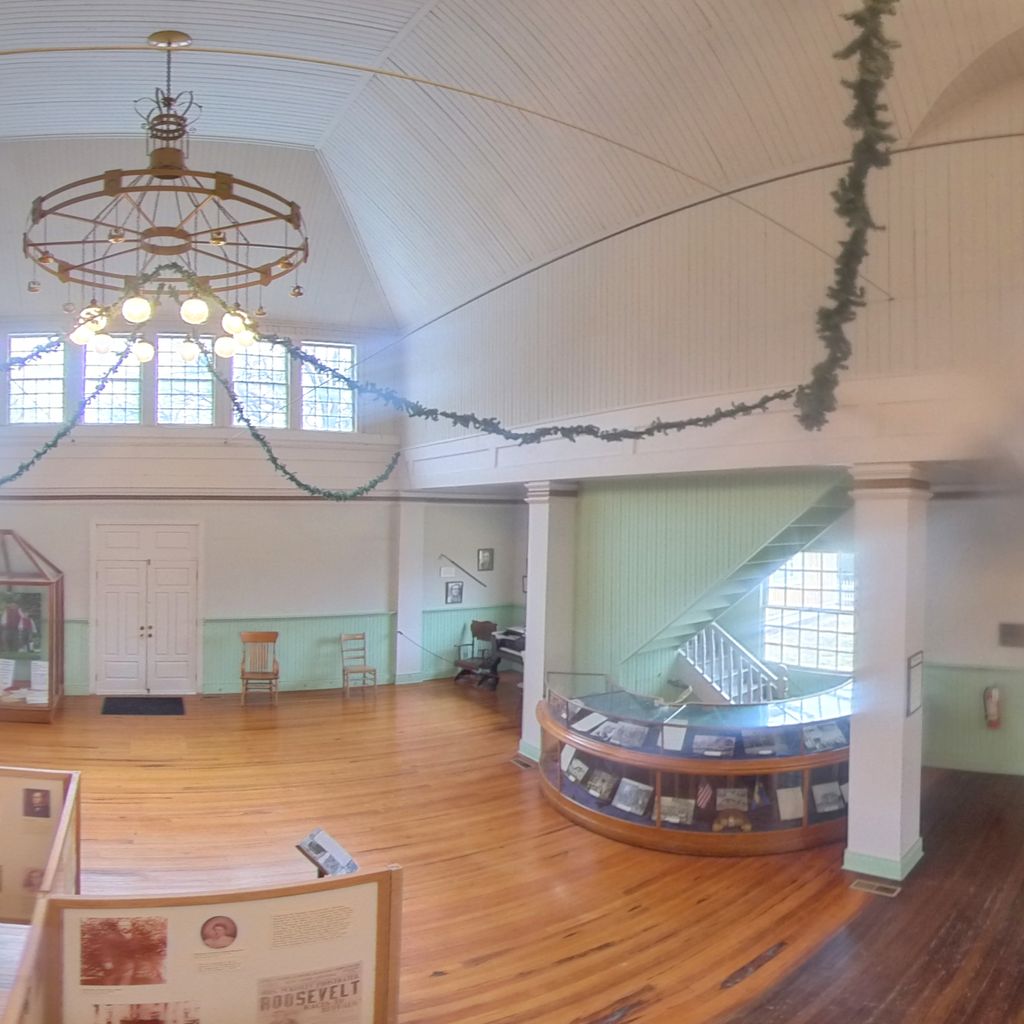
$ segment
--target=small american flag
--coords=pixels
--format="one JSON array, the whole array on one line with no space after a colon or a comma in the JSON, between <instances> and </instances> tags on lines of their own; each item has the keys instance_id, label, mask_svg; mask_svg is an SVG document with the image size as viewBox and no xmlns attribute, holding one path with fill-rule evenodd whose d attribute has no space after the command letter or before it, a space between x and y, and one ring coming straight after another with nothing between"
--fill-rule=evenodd
<instances>
[{"instance_id":1,"label":"small american flag","mask_svg":"<svg viewBox=\"0 0 1024 1024\"><path fill-rule=\"evenodd\" d=\"M708 808L711 804L713 796L713 790L707 779L701 779L697 789L696 802L698 808L703 809Z\"/></svg>"}]
</instances>

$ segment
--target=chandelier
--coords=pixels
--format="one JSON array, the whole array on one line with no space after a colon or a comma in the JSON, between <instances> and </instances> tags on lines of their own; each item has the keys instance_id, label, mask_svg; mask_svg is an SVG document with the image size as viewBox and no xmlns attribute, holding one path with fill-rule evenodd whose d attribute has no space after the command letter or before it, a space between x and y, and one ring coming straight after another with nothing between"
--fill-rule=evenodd
<instances>
[{"instance_id":1,"label":"chandelier","mask_svg":"<svg viewBox=\"0 0 1024 1024\"><path fill-rule=\"evenodd\" d=\"M201 111L190 91L175 93L172 87L172 52L193 42L186 33L166 29L148 36L149 44L166 52L166 81L151 98L135 103L147 134L148 167L135 170L112 169L62 186L33 200L22 251L35 265L70 286L77 285L92 298L80 308L69 301L63 308L76 318L68 339L105 353L115 342L107 332L123 319L136 357L143 361L153 358L154 348L141 334L141 326L152 317L154 305L166 299L176 302L181 320L192 329L207 323L219 308L222 333L213 344L217 355L227 357L256 341L256 318L264 315L262 304L250 314L241 303L242 294L293 273L309 258L299 205L266 188L225 172L195 171L187 166L189 131ZM199 355L196 338L182 342L181 356L191 362ZM304 294L297 280L290 293L296 298ZM36 293L42 286L33 279L27 289Z\"/></svg>"}]
</instances>

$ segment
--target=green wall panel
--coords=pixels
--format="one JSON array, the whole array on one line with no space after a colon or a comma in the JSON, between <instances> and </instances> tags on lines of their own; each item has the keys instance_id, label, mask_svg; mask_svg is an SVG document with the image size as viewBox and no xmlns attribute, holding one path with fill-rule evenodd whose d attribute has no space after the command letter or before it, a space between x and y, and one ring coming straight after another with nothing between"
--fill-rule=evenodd
<instances>
[{"instance_id":1,"label":"green wall panel","mask_svg":"<svg viewBox=\"0 0 1024 1024\"><path fill-rule=\"evenodd\" d=\"M501 627L525 625L525 608L520 605L502 605L471 608L462 605L452 609L432 610L423 612L422 645L426 650L422 652L421 671L423 679L450 677L454 674L453 663L456 656L456 646L470 640L469 624L473 620L495 621ZM409 642L400 637L399 642Z\"/></svg>"},{"instance_id":2,"label":"green wall panel","mask_svg":"<svg viewBox=\"0 0 1024 1024\"><path fill-rule=\"evenodd\" d=\"M836 472L795 472L724 474L587 483L581 488L578 511L575 631L575 669L606 673L626 687L651 691L673 662L674 652L670 649L633 658L634 652L682 613L692 602L748 559L841 478Z\"/></svg>"},{"instance_id":3,"label":"green wall panel","mask_svg":"<svg viewBox=\"0 0 1024 1024\"><path fill-rule=\"evenodd\" d=\"M206 620L203 625L203 693L239 692L240 686L239 671L241 656L239 632L251 630L276 630L280 634L277 645L281 690L318 689L341 686L340 637L342 633L366 632L369 664L377 668L378 683L393 682L394 613L378 613L362 615L297 618Z\"/></svg>"},{"instance_id":4,"label":"green wall panel","mask_svg":"<svg viewBox=\"0 0 1024 1024\"><path fill-rule=\"evenodd\" d=\"M70 695L85 695L90 692L89 679L89 629L88 622L84 620L65 620L64 636L65 648L65 692Z\"/></svg>"},{"instance_id":5,"label":"green wall panel","mask_svg":"<svg viewBox=\"0 0 1024 1024\"><path fill-rule=\"evenodd\" d=\"M1024 774L1024 672L952 665L927 664L925 668L924 689L923 759L925 765L946 768L1007 774ZM983 712L983 690L989 686L998 686L1001 692L1003 713L1001 729L986 728Z\"/></svg>"}]
</instances>

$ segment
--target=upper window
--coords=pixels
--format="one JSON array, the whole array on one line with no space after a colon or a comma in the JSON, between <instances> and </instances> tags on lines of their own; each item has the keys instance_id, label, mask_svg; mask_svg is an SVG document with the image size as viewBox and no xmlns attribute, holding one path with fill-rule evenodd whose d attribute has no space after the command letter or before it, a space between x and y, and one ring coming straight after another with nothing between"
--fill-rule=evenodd
<instances>
[{"instance_id":1,"label":"upper window","mask_svg":"<svg viewBox=\"0 0 1024 1024\"><path fill-rule=\"evenodd\" d=\"M130 354L122 363L117 372L108 379L103 389L86 408L82 422L93 424L128 424L141 422L141 364ZM101 354L87 348L85 354L84 388L86 397L94 392L104 374L108 372L119 357L121 339L116 339L119 344L118 351Z\"/></svg>"},{"instance_id":2,"label":"upper window","mask_svg":"<svg viewBox=\"0 0 1024 1024\"><path fill-rule=\"evenodd\" d=\"M304 429L346 431L354 431L354 403L352 390L340 384L331 376L302 362L301 385L300 426ZM347 376L351 376L353 367L353 348L345 345L307 343L302 344L303 350L314 356L322 363Z\"/></svg>"},{"instance_id":3,"label":"upper window","mask_svg":"<svg viewBox=\"0 0 1024 1024\"><path fill-rule=\"evenodd\" d=\"M853 668L854 633L854 575L852 555L833 552L800 552L769 577L763 589L764 623L764 660L807 669L824 671L851 672Z\"/></svg>"},{"instance_id":4,"label":"upper window","mask_svg":"<svg viewBox=\"0 0 1024 1024\"><path fill-rule=\"evenodd\" d=\"M56 423L64 420L64 353L62 345L54 351L46 353L20 368L11 368L9 375L9 423ZM48 341L46 336L31 335L27 336L10 336L9 341L9 358L23 357Z\"/></svg>"},{"instance_id":5,"label":"upper window","mask_svg":"<svg viewBox=\"0 0 1024 1024\"><path fill-rule=\"evenodd\" d=\"M285 349L268 342L257 341L247 348L239 350L233 358L232 380L234 389L248 417L255 426L278 428L286 428L288 424L288 355ZM235 422L239 422L235 413Z\"/></svg>"},{"instance_id":6,"label":"upper window","mask_svg":"<svg viewBox=\"0 0 1024 1024\"><path fill-rule=\"evenodd\" d=\"M160 335L156 363L157 384L156 405L156 421L161 424L212 425L214 421L214 381L204 358L199 358L187 363L181 356L179 344L185 340L184 336Z\"/></svg>"}]
</instances>

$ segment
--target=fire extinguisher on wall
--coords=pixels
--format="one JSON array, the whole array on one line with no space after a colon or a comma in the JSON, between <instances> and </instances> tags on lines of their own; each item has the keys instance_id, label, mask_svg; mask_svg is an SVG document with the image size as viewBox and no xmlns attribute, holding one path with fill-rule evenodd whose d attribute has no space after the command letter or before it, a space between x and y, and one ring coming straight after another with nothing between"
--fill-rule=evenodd
<instances>
[{"instance_id":1,"label":"fire extinguisher on wall","mask_svg":"<svg viewBox=\"0 0 1024 1024\"><path fill-rule=\"evenodd\" d=\"M1001 700L999 688L995 686L985 688L983 697L985 721L988 728L993 729L999 728L1001 724Z\"/></svg>"}]
</instances>

